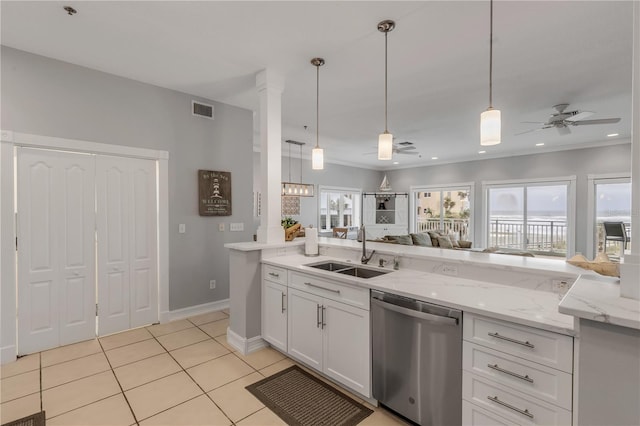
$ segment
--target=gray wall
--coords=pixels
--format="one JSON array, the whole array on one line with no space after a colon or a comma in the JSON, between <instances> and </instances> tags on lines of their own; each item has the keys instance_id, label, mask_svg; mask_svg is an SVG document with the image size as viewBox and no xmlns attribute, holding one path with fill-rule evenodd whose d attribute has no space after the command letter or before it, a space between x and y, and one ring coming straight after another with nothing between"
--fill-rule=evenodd
<instances>
[{"instance_id":1,"label":"gray wall","mask_svg":"<svg viewBox=\"0 0 640 426\"><path fill-rule=\"evenodd\" d=\"M478 245L482 239L481 233L482 207L482 181L543 178L576 175L576 209L577 213L576 228L576 251L586 253L586 234L588 227L586 214L587 208L587 175L592 174L619 173L630 173L631 167L630 158L631 144L623 144L604 147L582 149L495 159L491 159L390 171L387 175L395 191L409 191L410 185L436 185L467 182L475 182L474 207L474 245Z\"/></svg>"},{"instance_id":2,"label":"gray wall","mask_svg":"<svg viewBox=\"0 0 640 426\"><path fill-rule=\"evenodd\" d=\"M2 68L1 118L3 130L168 151L169 155L170 298L169 303L171 310L229 298L229 262L224 243L250 240L252 232L252 147L252 112L203 99L198 100L214 105L215 121L192 116L190 111L192 96L20 51L3 46L1 50ZM199 217L197 206L197 169L231 171L233 215L229 217ZM228 232L228 222L244 222L245 232ZM178 223L186 223L186 234L178 234ZM209 279L217 279L217 289L209 290ZM219 222L225 222L227 232L218 232Z\"/></svg>"}]
</instances>

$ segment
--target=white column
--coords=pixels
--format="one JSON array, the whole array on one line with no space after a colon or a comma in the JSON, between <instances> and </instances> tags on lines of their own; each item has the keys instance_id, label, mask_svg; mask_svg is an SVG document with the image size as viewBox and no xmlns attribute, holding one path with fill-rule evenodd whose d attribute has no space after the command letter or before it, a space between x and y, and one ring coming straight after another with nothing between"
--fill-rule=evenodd
<instances>
[{"instance_id":1,"label":"white column","mask_svg":"<svg viewBox=\"0 0 640 426\"><path fill-rule=\"evenodd\" d=\"M259 98L260 139L261 153L261 175L262 203L261 222L257 232L257 241L263 243L271 243L284 242L284 233L281 223L281 131L282 124L281 119L281 97L284 87L284 81L282 77L271 70L266 69L257 73L256 82Z\"/></svg>"},{"instance_id":2,"label":"white column","mask_svg":"<svg viewBox=\"0 0 640 426\"><path fill-rule=\"evenodd\" d=\"M621 264L621 296L634 299L640 300L640 1L633 1L633 60L632 83L632 114L631 139L632 143L631 156L631 186L632 192L631 219L631 253L624 255L623 264Z\"/></svg>"}]
</instances>

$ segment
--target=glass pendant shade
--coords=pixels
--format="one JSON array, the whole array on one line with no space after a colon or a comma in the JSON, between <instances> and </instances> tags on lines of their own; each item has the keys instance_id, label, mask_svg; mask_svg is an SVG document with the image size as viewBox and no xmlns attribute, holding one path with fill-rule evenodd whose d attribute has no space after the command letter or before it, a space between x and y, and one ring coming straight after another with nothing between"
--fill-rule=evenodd
<instances>
[{"instance_id":1,"label":"glass pendant shade","mask_svg":"<svg viewBox=\"0 0 640 426\"><path fill-rule=\"evenodd\" d=\"M379 135L378 150L378 160L391 160L393 153L393 134L386 132Z\"/></svg>"},{"instance_id":2,"label":"glass pendant shade","mask_svg":"<svg viewBox=\"0 0 640 426\"><path fill-rule=\"evenodd\" d=\"M500 110L490 108L481 113L481 146L489 146L496 145L501 143L501 114Z\"/></svg>"},{"instance_id":3,"label":"glass pendant shade","mask_svg":"<svg viewBox=\"0 0 640 426\"><path fill-rule=\"evenodd\" d=\"M323 149L318 147L317 147L312 150L312 169L315 170L323 170L324 166L324 158Z\"/></svg>"}]
</instances>

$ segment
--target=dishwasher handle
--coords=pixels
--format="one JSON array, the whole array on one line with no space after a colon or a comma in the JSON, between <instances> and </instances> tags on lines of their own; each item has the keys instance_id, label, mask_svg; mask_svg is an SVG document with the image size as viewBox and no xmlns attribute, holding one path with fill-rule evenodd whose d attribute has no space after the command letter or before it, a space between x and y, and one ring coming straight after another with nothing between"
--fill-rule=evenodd
<instances>
[{"instance_id":1,"label":"dishwasher handle","mask_svg":"<svg viewBox=\"0 0 640 426\"><path fill-rule=\"evenodd\" d=\"M454 325L458 325L458 319L444 316L436 315L419 311L410 309L396 305L391 303L385 302L375 298L371 298L372 303L381 307L385 309L393 311L412 317L442 324Z\"/></svg>"}]
</instances>

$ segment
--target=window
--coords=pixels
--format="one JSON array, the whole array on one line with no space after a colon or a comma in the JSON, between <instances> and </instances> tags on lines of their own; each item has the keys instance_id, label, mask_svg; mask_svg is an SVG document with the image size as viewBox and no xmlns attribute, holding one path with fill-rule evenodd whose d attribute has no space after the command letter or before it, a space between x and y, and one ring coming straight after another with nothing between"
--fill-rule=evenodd
<instances>
[{"instance_id":1,"label":"window","mask_svg":"<svg viewBox=\"0 0 640 426\"><path fill-rule=\"evenodd\" d=\"M564 256L572 252L572 233L575 177L564 180L542 180L527 182L520 181L511 183L486 184L487 210L486 234L487 246L505 249L523 250L545 255Z\"/></svg>"},{"instance_id":2,"label":"window","mask_svg":"<svg viewBox=\"0 0 640 426\"><path fill-rule=\"evenodd\" d=\"M319 226L320 230L328 231L335 227L360 227L360 208L362 191L360 189L329 187L323 187L321 186L319 190Z\"/></svg>"},{"instance_id":3,"label":"window","mask_svg":"<svg viewBox=\"0 0 640 426\"><path fill-rule=\"evenodd\" d=\"M423 186L411 188L413 205L412 212L412 229L416 232L426 232L430 230L443 230L458 233L460 239L471 239L471 195L474 184L467 183L448 186L429 187Z\"/></svg>"},{"instance_id":4,"label":"window","mask_svg":"<svg viewBox=\"0 0 640 426\"><path fill-rule=\"evenodd\" d=\"M610 256L619 257L621 253L622 244L615 241L605 241L603 222L622 222L626 228L627 236L630 237L631 219L631 180L629 176L613 175L602 175L598 176L589 176L589 224L591 231L587 240L587 257L592 258L596 253L605 252ZM633 241L629 241L627 248L628 250Z\"/></svg>"}]
</instances>

